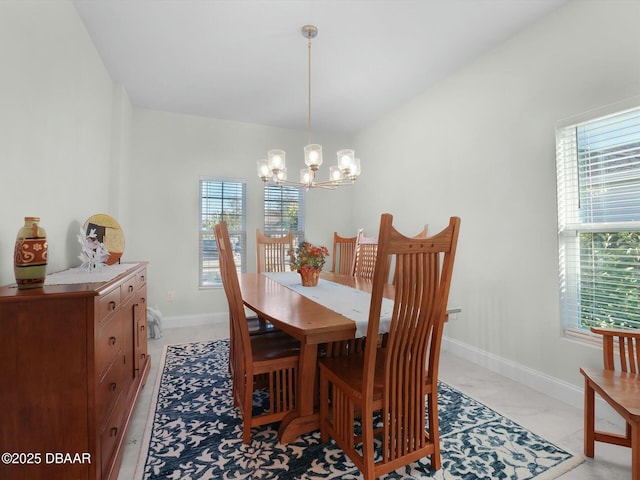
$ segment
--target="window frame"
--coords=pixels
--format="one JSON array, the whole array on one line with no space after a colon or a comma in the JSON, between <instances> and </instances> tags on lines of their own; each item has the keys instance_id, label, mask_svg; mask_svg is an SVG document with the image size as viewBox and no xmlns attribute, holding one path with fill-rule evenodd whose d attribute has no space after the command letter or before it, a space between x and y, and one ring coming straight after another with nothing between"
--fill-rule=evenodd
<instances>
[{"instance_id":1,"label":"window frame","mask_svg":"<svg viewBox=\"0 0 640 480\"><path fill-rule=\"evenodd\" d=\"M239 274L247 271L247 204L246 179L223 177L199 177L199 218L198 241L198 283L199 289L212 289L222 287L219 262L217 266L205 267L205 255L209 255L214 259L210 261L215 264L215 258L219 258L213 229L214 225L220 221L228 219L231 215L224 213L227 203L241 201L239 221L227 222L231 239L237 239L238 251L234 256ZM220 197L216 197L212 191L207 198L204 186L208 183L212 184L211 190L220 189ZM214 204L217 200L221 203L219 212L215 210L215 205L207 207L205 198L211 199ZM210 241L212 248L207 250L203 248L205 240ZM211 222L210 229L206 228L206 217L210 217ZM225 197L225 187L228 183L229 197ZM211 275L214 280L208 280Z\"/></svg>"},{"instance_id":2,"label":"window frame","mask_svg":"<svg viewBox=\"0 0 640 480\"><path fill-rule=\"evenodd\" d=\"M618 209L616 218L615 207L620 208L618 201L596 203L584 193L595 190L585 186L585 174L580 174L580 168L585 166L598 167L593 176L597 177L612 177L616 174L603 174L606 169L613 170L621 165L627 168L629 164L616 163L614 154L623 150L626 143L640 144L640 127L632 134L632 142L619 141L614 149L599 147L579 149L582 132L592 126L601 125L609 120L620 120L627 114L636 112L640 117L640 96L632 99L559 122L556 128L556 147L560 300L561 320L565 335L585 339L590 338L589 322L602 322L606 325L624 328L615 322L640 323L636 318L640 310L636 307L624 316L625 302L607 300L601 303L615 303L619 309L615 310L613 324L597 317L593 299L595 294L606 292L607 288L601 280L609 271L604 267L588 269L589 259L593 265L603 265L609 253L594 248L599 233L640 232L640 218L626 219ZM634 155L629 158L632 186L640 186L640 167L636 159L640 160L640 149L634 147ZM613 189L614 182L609 178L602 185L604 198L610 195L606 187ZM632 193L621 197L640 204L636 195ZM614 168L604 167L612 156ZM627 278L616 280L615 285L623 285ZM626 259L625 255L617 255L615 260ZM591 256L581 257L586 253L592 252ZM615 215L606 219L605 215ZM590 292L590 297L582 292ZM589 320L587 313L593 314ZM632 258L637 256L627 253Z\"/></svg>"}]
</instances>

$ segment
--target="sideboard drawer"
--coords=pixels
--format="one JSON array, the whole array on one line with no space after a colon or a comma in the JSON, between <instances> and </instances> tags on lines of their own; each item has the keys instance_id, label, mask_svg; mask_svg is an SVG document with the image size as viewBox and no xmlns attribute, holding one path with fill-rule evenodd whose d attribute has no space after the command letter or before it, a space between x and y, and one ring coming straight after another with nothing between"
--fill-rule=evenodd
<instances>
[{"instance_id":1,"label":"sideboard drawer","mask_svg":"<svg viewBox=\"0 0 640 480\"><path fill-rule=\"evenodd\" d=\"M99 383L96 392L97 425L101 428L105 426L108 415L112 410L122 391L124 383L124 379L123 375L124 369L124 354L122 350L119 350L116 357Z\"/></svg>"},{"instance_id":2,"label":"sideboard drawer","mask_svg":"<svg viewBox=\"0 0 640 480\"><path fill-rule=\"evenodd\" d=\"M123 324L118 314L107 321L97 332L95 344L95 364L98 381L101 381L109 366L113 361L119 351L125 348Z\"/></svg>"},{"instance_id":3,"label":"sideboard drawer","mask_svg":"<svg viewBox=\"0 0 640 480\"><path fill-rule=\"evenodd\" d=\"M146 281L147 277L146 269L141 270L143 271L137 273L136 276L136 288L139 288L145 285L147 280Z\"/></svg>"},{"instance_id":4,"label":"sideboard drawer","mask_svg":"<svg viewBox=\"0 0 640 480\"><path fill-rule=\"evenodd\" d=\"M122 286L122 290L121 295L123 304L127 302L129 298L133 296L136 290L136 276L132 276L126 280Z\"/></svg>"},{"instance_id":5,"label":"sideboard drawer","mask_svg":"<svg viewBox=\"0 0 640 480\"><path fill-rule=\"evenodd\" d=\"M120 437L124 434L122 417L125 403L122 396L117 399L116 404L104 427L101 432L100 439L101 465L100 464L101 473L104 478L108 478L109 469L113 466L113 457L116 452L116 448L119 442Z\"/></svg>"},{"instance_id":6,"label":"sideboard drawer","mask_svg":"<svg viewBox=\"0 0 640 480\"><path fill-rule=\"evenodd\" d=\"M105 321L119 309L122 302L121 297L120 285L106 294L98 298L97 303L97 318L99 324Z\"/></svg>"}]
</instances>

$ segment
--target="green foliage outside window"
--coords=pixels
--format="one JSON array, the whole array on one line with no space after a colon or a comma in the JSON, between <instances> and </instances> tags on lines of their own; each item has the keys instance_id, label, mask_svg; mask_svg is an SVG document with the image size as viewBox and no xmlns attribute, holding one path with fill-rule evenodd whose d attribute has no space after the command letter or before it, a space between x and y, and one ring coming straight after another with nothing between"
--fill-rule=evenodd
<instances>
[{"instance_id":1,"label":"green foliage outside window","mask_svg":"<svg viewBox=\"0 0 640 480\"><path fill-rule=\"evenodd\" d=\"M640 231L625 231L623 232L580 233L580 253L581 259L580 284L581 326L585 328L592 326L618 328L640 328Z\"/></svg>"},{"instance_id":2,"label":"green foliage outside window","mask_svg":"<svg viewBox=\"0 0 640 480\"><path fill-rule=\"evenodd\" d=\"M298 231L298 223L299 205L296 203L287 205L287 206L283 220L283 227L285 231Z\"/></svg>"}]
</instances>

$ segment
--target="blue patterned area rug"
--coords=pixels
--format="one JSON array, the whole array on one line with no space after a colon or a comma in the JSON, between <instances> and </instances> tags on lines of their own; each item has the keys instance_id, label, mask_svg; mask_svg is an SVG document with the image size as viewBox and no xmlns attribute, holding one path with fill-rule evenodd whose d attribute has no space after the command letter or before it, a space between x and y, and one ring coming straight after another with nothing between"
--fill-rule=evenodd
<instances>
[{"instance_id":1,"label":"blue patterned area rug","mask_svg":"<svg viewBox=\"0 0 640 480\"><path fill-rule=\"evenodd\" d=\"M151 406L149 419L136 474L136 480L168 479L183 480L214 479L358 479L362 476L334 442L321 443L319 432L310 433L289 444L279 444L277 437L277 424L254 429L251 444L242 444L242 421L232 404L230 378L227 372L228 340L167 346L161 363L154 402ZM444 383L439 384L439 409L441 433L442 469L433 471L427 458L391 473L385 479L410 479L426 478L442 480L553 479L581 463L582 459L574 456Z\"/></svg>"}]
</instances>

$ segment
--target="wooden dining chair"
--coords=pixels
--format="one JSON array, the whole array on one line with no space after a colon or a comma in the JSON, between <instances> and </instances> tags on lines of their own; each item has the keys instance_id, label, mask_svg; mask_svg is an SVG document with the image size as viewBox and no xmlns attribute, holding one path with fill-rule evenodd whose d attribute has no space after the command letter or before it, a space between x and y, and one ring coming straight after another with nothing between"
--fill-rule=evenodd
<instances>
[{"instance_id":1,"label":"wooden dining chair","mask_svg":"<svg viewBox=\"0 0 640 480\"><path fill-rule=\"evenodd\" d=\"M357 245L359 239L359 245L362 246L361 252L360 267L356 268L352 262L352 271L351 274L359 278L372 279L373 269L375 265L375 255L377 251L377 237L365 237L362 229L360 229L354 243L354 257L353 262L355 262L355 255L356 249L360 250ZM330 343L325 348L326 356L334 356L347 354L351 352L360 352L364 347L364 338L339 341ZM427 224L421 231L411 238L426 238L427 234ZM385 334L380 340L380 345L386 345L387 337ZM387 263L387 269L390 270L393 259L389 259ZM395 284L397 280L397 270L394 270L394 276L393 283ZM357 269L358 274L354 273Z\"/></svg>"},{"instance_id":2,"label":"wooden dining chair","mask_svg":"<svg viewBox=\"0 0 640 480\"><path fill-rule=\"evenodd\" d=\"M351 274L359 278L372 279L374 271L378 244L378 237L374 236L368 237L364 235L363 229L359 229L356 237L356 241L354 249L354 256L352 270Z\"/></svg>"},{"instance_id":3,"label":"wooden dining chair","mask_svg":"<svg viewBox=\"0 0 640 480\"><path fill-rule=\"evenodd\" d=\"M370 280L372 279L376 259L376 255L378 243L378 237L368 237L364 235L363 229L359 229L353 243L350 270L346 273L355 277ZM363 339L352 339L332 342L324 346L322 354L328 356L337 356L360 351L364 348L364 343ZM336 249L335 244L336 234L334 231L334 253ZM390 269L390 261L387 268Z\"/></svg>"},{"instance_id":4,"label":"wooden dining chair","mask_svg":"<svg viewBox=\"0 0 640 480\"><path fill-rule=\"evenodd\" d=\"M438 422L437 388L440 348L460 224L459 217L452 217L447 228L428 238L415 239L401 235L392 225L392 215L382 214L378 249L371 298L367 335L363 354L320 359L320 415L321 441L326 442L331 436L362 473L365 480L370 480L430 455L431 467L436 470L441 467ZM377 340L384 287L386 283L384 260L393 255L396 259L398 273L393 310L386 348L379 348ZM361 430L355 428L357 415L361 420ZM427 403L427 414L425 410L425 396Z\"/></svg>"},{"instance_id":5,"label":"wooden dining chair","mask_svg":"<svg viewBox=\"0 0 640 480\"><path fill-rule=\"evenodd\" d=\"M604 369L583 368L579 369L585 380L584 415L584 454L588 457L595 457L595 442L602 442L631 448L632 466L631 465L632 480L640 480L640 330L626 330L592 327L590 331L603 336L603 357ZM626 420L625 435L595 430L595 392Z\"/></svg>"},{"instance_id":6,"label":"wooden dining chair","mask_svg":"<svg viewBox=\"0 0 640 480\"><path fill-rule=\"evenodd\" d=\"M272 237L264 235L259 229L256 230L257 266L257 273L270 272L281 272L289 270L287 261L292 244L293 235L292 232L280 237ZM253 316L248 318L251 334L259 334L272 332L275 328L270 322L258 316Z\"/></svg>"},{"instance_id":7,"label":"wooden dining chair","mask_svg":"<svg viewBox=\"0 0 640 480\"><path fill-rule=\"evenodd\" d=\"M363 229L360 229L357 234L354 255L354 259L352 271L352 275L356 277L371 280L373 276L376 263L378 244L378 236L368 237L364 235ZM391 263L391 256L387 259L384 259L384 270L388 279Z\"/></svg>"},{"instance_id":8,"label":"wooden dining chair","mask_svg":"<svg viewBox=\"0 0 640 480\"><path fill-rule=\"evenodd\" d=\"M352 273L355 251L356 237L342 237L336 232L334 232L332 266L331 271L342 274L351 275Z\"/></svg>"},{"instance_id":9,"label":"wooden dining chair","mask_svg":"<svg viewBox=\"0 0 640 480\"><path fill-rule=\"evenodd\" d=\"M282 272L290 270L288 260L290 258L289 253L292 248L293 236L292 232L279 237L271 237L264 234L258 229L256 229L257 269L257 273L270 272Z\"/></svg>"},{"instance_id":10,"label":"wooden dining chair","mask_svg":"<svg viewBox=\"0 0 640 480\"><path fill-rule=\"evenodd\" d=\"M298 341L281 331L267 333L260 335L249 335L244 307L226 223L221 221L214 228L220 254L222 277L223 284L229 307L233 334L230 338L230 357L230 371L232 378L232 392L235 406L240 410L243 420L243 443L249 443L251 438L251 428L282 420L287 414L295 409L295 384L299 363L300 346ZM254 393L262 389L268 393L268 407L261 413L256 414L253 410Z\"/></svg>"}]
</instances>

